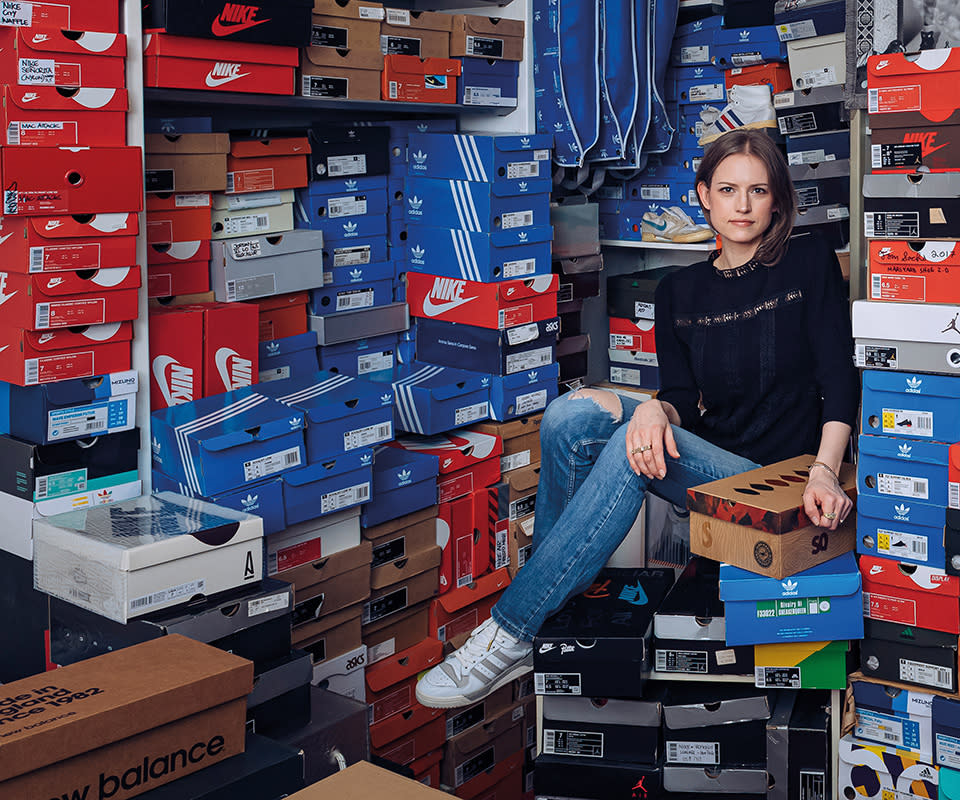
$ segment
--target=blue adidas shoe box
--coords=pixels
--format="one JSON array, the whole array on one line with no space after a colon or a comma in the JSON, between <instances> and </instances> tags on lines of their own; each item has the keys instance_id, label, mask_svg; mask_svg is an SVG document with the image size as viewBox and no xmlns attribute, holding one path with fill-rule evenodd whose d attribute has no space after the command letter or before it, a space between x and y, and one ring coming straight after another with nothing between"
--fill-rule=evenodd
<instances>
[{"instance_id":1,"label":"blue adidas shoe box","mask_svg":"<svg viewBox=\"0 0 960 800\"><path fill-rule=\"evenodd\" d=\"M671 48L670 57L670 64L677 66L704 65L712 63L712 48L715 32L721 28L722 16L710 16L677 26Z\"/></svg>"},{"instance_id":2,"label":"blue adidas shoe box","mask_svg":"<svg viewBox=\"0 0 960 800\"><path fill-rule=\"evenodd\" d=\"M305 415L247 387L156 411L151 416L153 465L170 478L184 483L196 494L211 497L228 490L248 486L306 463L304 436Z\"/></svg>"},{"instance_id":3,"label":"blue adidas shoe box","mask_svg":"<svg viewBox=\"0 0 960 800\"><path fill-rule=\"evenodd\" d=\"M457 83L457 102L462 105L514 108L518 105L518 87L520 62L472 57L459 58L462 65L461 77Z\"/></svg>"},{"instance_id":4,"label":"blue adidas shoe box","mask_svg":"<svg viewBox=\"0 0 960 800\"><path fill-rule=\"evenodd\" d=\"M390 374L397 361L398 334L391 333L319 348L320 366L324 371L368 378L378 373Z\"/></svg>"},{"instance_id":5,"label":"blue adidas shoe box","mask_svg":"<svg viewBox=\"0 0 960 800\"><path fill-rule=\"evenodd\" d=\"M389 218L387 226L388 230L387 234L391 257L393 257L393 251L405 249L408 233L408 224L405 217L398 217L394 216Z\"/></svg>"},{"instance_id":6,"label":"blue adidas shoe box","mask_svg":"<svg viewBox=\"0 0 960 800\"><path fill-rule=\"evenodd\" d=\"M431 435L454 429L489 418L490 377L486 375L414 361L397 367L389 377L373 376L375 383L393 385L398 429L406 432Z\"/></svg>"},{"instance_id":7,"label":"blue adidas shoe box","mask_svg":"<svg viewBox=\"0 0 960 800\"><path fill-rule=\"evenodd\" d=\"M774 7L774 21L776 30L781 41L789 41L844 32L846 28L845 9L845 0L778 0Z\"/></svg>"},{"instance_id":8,"label":"blue adidas shoe box","mask_svg":"<svg viewBox=\"0 0 960 800\"><path fill-rule=\"evenodd\" d=\"M412 364L416 359L416 338L418 326L416 318L411 318L410 323L410 327L405 331L398 333L397 356L398 365Z\"/></svg>"},{"instance_id":9,"label":"blue adidas shoe box","mask_svg":"<svg viewBox=\"0 0 960 800\"><path fill-rule=\"evenodd\" d=\"M726 623L726 642L728 646L793 642L816 642L863 638L863 606L860 573L854 553L845 554L782 580L759 575L725 563L720 566L719 592L724 604Z\"/></svg>"},{"instance_id":10,"label":"blue adidas shoe box","mask_svg":"<svg viewBox=\"0 0 960 800\"><path fill-rule=\"evenodd\" d=\"M373 451L369 447L347 453L285 473L282 477L285 518L288 526L368 502L371 498Z\"/></svg>"},{"instance_id":11,"label":"blue adidas shoe box","mask_svg":"<svg viewBox=\"0 0 960 800\"><path fill-rule=\"evenodd\" d=\"M0 433L7 433L25 441L40 445L130 430L136 426L136 396L138 389L138 373L132 370L94 377L74 379L26 387L0 382Z\"/></svg>"},{"instance_id":12,"label":"blue adidas shoe box","mask_svg":"<svg viewBox=\"0 0 960 800\"><path fill-rule=\"evenodd\" d=\"M554 228L548 226L510 230L503 230L488 234L452 229L427 227L423 225L411 225L408 230L407 259L409 269L439 276L458 278L480 282L493 282L551 273L551 246Z\"/></svg>"},{"instance_id":13,"label":"blue adidas shoe box","mask_svg":"<svg viewBox=\"0 0 960 800\"><path fill-rule=\"evenodd\" d=\"M323 284L321 288L354 286L366 283L388 280L392 280L395 274L395 265L393 261L387 261L363 265L326 268L323 272Z\"/></svg>"},{"instance_id":14,"label":"blue adidas shoe box","mask_svg":"<svg viewBox=\"0 0 960 800\"><path fill-rule=\"evenodd\" d=\"M396 215L400 219L405 216L405 210L404 203L405 197L404 188L406 177L406 170L404 170L403 176L397 177L391 177L388 182L388 212L390 216Z\"/></svg>"},{"instance_id":15,"label":"blue adidas shoe box","mask_svg":"<svg viewBox=\"0 0 960 800\"><path fill-rule=\"evenodd\" d=\"M320 289L310 290L310 302L308 308L308 314L322 316L334 313L390 305L393 301L393 274L378 280L367 280L352 284L326 286Z\"/></svg>"},{"instance_id":16,"label":"blue adidas shoe box","mask_svg":"<svg viewBox=\"0 0 960 800\"><path fill-rule=\"evenodd\" d=\"M721 69L729 69L776 61L787 61L786 43L780 40L776 27L771 24L737 29L721 28L715 32L714 45L714 65Z\"/></svg>"},{"instance_id":17,"label":"blue adidas shoe box","mask_svg":"<svg viewBox=\"0 0 960 800\"><path fill-rule=\"evenodd\" d=\"M317 351L317 337L315 333L307 333L259 343L259 384L315 373L319 366Z\"/></svg>"},{"instance_id":18,"label":"blue adidas shoe box","mask_svg":"<svg viewBox=\"0 0 960 800\"><path fill-rule=\"evenodd\" d=\"M217 493L212 496L204 496L195 492L182 482L173 479L154 468L152 472L153 492L169 491L261 517L264 535L280 532L287 527L284 514L282 483L279 477L269 479L240 488Z\"/></svg>"},{"instance_id":19,"label":"blue adidas shoe box","mask_svg":"<svg viewBox=\"0 0 960 800\"><path fill-rule=\"evenodd\" d=\"M393 393L370 381L347 375L317 371L311 375L268 383L258 388L266 395L306 415L306 441L307 463L313 464L327 458L374 446L393 439Z\"/></svg>"},{"instance_id":20,"label":"blue adidas shoe box","mask_svg":"<svg viewBox=\"0 0 960 800\"><path fill-rule=\"evenodd\" d=\"M452 117L439 117L435 118L391 120L388 124L391 139L398 139L409 140L410 135L416 133L455 133L457 128L457 120Z\"/></svg>"},{"instance_id":21,"label":"blue adidas shoe box","mask_svg":"<svg viewBox=\"0 0 960 800\"><path fill-rule=\"evenodd\" d=\"M858 441L859 457L857 481L858 485L858 496L872 495L909 503L916 500L945 508L948 504L948 453L950 444L914 439L908 440L891 437L861 434Z\"/></svg>"},{"instance_id":22,"label":"blue adidas shoe box","mask_svg":"<svg viewBox=\"0 0 960 800\"><path fill-rule=\"evenodd\" d=\"M895 559L900 562L913 563L942 570L946 569L946 557L944 537L945 507L912 500L908 501L865 494L857 498L857 553Z\"/></svg>"},{"instance_id":23,"label":"blue adidas shoe box","mask_svg":"<svg viewBox=\"0 0 960 800\"><path fill-rule=\"evenodd\" d=\"M502 330L495 330L457 323L423 318L418 323L417 351L421 362L504 376L547 366L556 360L555 348L560 326L558 317Z\"/></svg>"},{"instance_id":24,"label":"blue adidas shoe box","mask_svg":"<svg viewBox=\"0 0 960 800\"><path fill-rule=\"evenodd\" d=\"M365 179L379 181L382 185L376 189L360 190L350 193L323 193L316 191L317 183L311 184L310 188L297 190L297 212L295 222L297 228L306 228L323 231L325 241L375 237L385 235L387 231L386 226L387 197L386 176Z\"/></svg>"},{"instance_id":25,"label":"blue adidas shoe box","mask_svg":"<svg viewBox=\"0 0 960 800\"><path fill-rule=\"evenodd\" d=\"M490 400L491 418L501 422L533 414L545 409L549 403L558 396L560 369L558 363L552 363L545 366L508 376L490 376Z\"/></svg>"},{"instance_id":26,"label":"blue adidas shoe box","mask_svg":"<svg viewBox=\"0 0 960 800\"><path fill-rule=\"evenodd\" d=\"M411 133L409 141L408 175L415 176L497 183L527 181L531 192L550 192L552 188L551 150L553 146L553 136L548 134L517 135L513 134L427 134Z\"/></svg>"},{"instance_id":27,"label":"blue adidas shoe box","mask_svg":"<svg viewBox=\"0 0 960 800\"><path fill-rule=\"evenodd\" d=\"M868 433L910 438L922 438L951 443L960 441L960 377L947 375L915 374L904 372L865 370L862 374L861 430Z\"/></svg>"},{"instance_id":28,"label":"blue adidas shoe box","mask_svg":"<svg viewBox=\"0 0 960 800\"><path fill-rule=\"evenodd\" d=\"M703 148L699 141L706 126L700 118L700 111L710 104L704 104L699 106L684 106L678 114L677 121L677 131L675 135L675 145L678 150L687 152L696 151L703 153Z\"/></svg>"},{"instance_id":29,"label":"blue adidas shoe box","mask_svg":"<svg viewBox=\"0 0 960 800\"><path fill-rule=\"evenodd\" d=\"M339 267L349 267L366 265L385 262L389 260L388 256L387 237L383 235L360 240L341 240L325 242L323 252L323 270L328 270Z\"/></svg>"},{"instance_id":30,"label":"blue adidas shoe box","mask_svg":"<svg viewBox=\"0 0 960 800\"><path fill-rule=\"evenodd\" d=\"M508 230L550 225L550 197L548 193L532 193L526 181L486 184L476 182L408 177L405 184L406 204L406 221L411 224L422 224L434 227L456 228L474 232L490 233L499 230Z\"/></svg>"},{"instance_id":31,"label":"blue adidas shoe box","mask_svg":"<svg viewBox=\"0 0 960 800\"><path fill-rule=\"evenodd\" d=\"M727 103L727 93L724 78L722 71L712 66L679 67L673 71L674 89L672 98L681 108L690 105L700 106L706 104L721 108Z\"/></svg>"},{"instance_id":32,"label":"blue adidas shoe box","mask_svg":"<svg viewBox=\"0 0 960 800\"><path fill-rule=\"evenodd\" d=\"M346 195L358 193L362 194L373 193L385 189L389 183L386 175L375 175L373 176L349 176L326 179L322 181L313 181L305 188L297 190L303 194L314 194L320 196L334 196L340 194Z\"/></svg>"},{"instance_id":33,"label":"blue adidas shoe box","mask_svg":"<svg viewBox=\"0 0 960 800\"><path fill-rule=\"evenodd\" d=\"M788 164L792 166L804 164L819 164L828 161L850 159L850 134L848 130L841 130L823 133L795 134L785 136Z\"/></svg>"},{"instance_id":34,"label":"blue adidas shoe box","mask_svg":"<svg viewBox=\"0 0 960 800\"><path fill-rule=\"evenodd\" d=\"M439 457L431 454L384 446L374 449L373 484L373 498L361 511L361 526L368 528L436 504L438 500L437 484L439 471Z\"/></svg>"}]
</instances>

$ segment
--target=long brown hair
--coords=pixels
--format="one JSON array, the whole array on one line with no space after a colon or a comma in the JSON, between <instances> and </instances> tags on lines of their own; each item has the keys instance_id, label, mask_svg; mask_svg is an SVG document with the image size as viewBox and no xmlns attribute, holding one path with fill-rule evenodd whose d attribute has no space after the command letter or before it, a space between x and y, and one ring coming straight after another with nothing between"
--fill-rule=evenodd
<instances>
[{"instance_id":1,"label":"long brown hair","mask_svg":"<svg viewBox=\"0 0 960 800\"><path fill-rule=\"evenodd\" d=\"M696 186L702 182L709 188L716 168L725 158L734 154L752 155L760 160L766 168L768 179L768 187L773 199L775 209L771 223L763 235L754 257L762 264L771 265L777 263L784 254L791 234L796 213L796 198L795 191L786 161L778 147L767 134L760 130L741 128L724 134L707 148L695 176ZM710 212L704 207L703 212L709 223Z\"/></svg>"}]
</instances>

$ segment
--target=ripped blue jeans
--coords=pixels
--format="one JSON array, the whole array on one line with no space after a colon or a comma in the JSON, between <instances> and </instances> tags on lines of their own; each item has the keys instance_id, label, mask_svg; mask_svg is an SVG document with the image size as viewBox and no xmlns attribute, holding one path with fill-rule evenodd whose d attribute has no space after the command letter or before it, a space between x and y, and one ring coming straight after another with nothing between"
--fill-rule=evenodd
<instances>
[{"instance_id":1,"label":"ripped blue jeans","mask_svg":"<svg viewBox=\"0 0 960 800\"><path fill-rule=\"evenodd\" d=\"M536 508L533 554L491 611L498 625L522 641L531 641L547 617L559 610L571 596L586 589L625 537L637 516L647 489L675 504L685 506L687 488L756 468L758 464L724 450L675 425L673 431L680 459L667 458L667 475L655 481L634 473L626 457L626 426L639 402L627 397L604 398L609 408L577 391L560 396L547 407L541 426L541 469Z\"/></svg>"}]
</instances>

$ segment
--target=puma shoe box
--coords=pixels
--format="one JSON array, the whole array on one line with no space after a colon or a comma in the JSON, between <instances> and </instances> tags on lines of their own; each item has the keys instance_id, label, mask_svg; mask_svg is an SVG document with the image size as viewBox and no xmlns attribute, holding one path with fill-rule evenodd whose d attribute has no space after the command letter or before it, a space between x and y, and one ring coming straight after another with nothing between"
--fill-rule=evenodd
<instances>
[{"instance_id":1,"label":"puma shoe box","mask_svg":"<svg viewBox=\"0 0 960 800\"><path fill-rule=\"evenodd\" d=\"M827 786L832 772L831 722L829 710L829 696L824 693L814 695L781 689L776 694L771 715L766 724L766 768L772 779L768 797L780 800L806 796L828 796Z\"/></svg>"},{"instance_id":2,"label":"puma shoe box","mask_svg":"<svg viewBox=\"0 0 960 800\"><path fill-rule=\"evenodd\" d=\"M748 646L727 646L724 607L719 595L719 568L715 561L693 556L654 616L654 668L658 673L713 674L753 674L753 648Z\"/></svg>"},{"instance_id":3,"label":"puma shoe box","mask_svg":"<svg viewBox=\"0 0 960 800\"><path fill-rule=\"evenodd\" d=\"M887 788L899 785L909 785L912 789L905 795L909 798L938 795L939 769L931 763L925 763L909 751L894 747L859 740L849 733L839 740L839 768L838 793L843 797L855 791L866 797L880 797ZM872 795L857 787L878 787Z\"/></svg>"},{"instance_id":4,"label":"puma shoe box","mask_svg":"<svg viewBox=\"0 0 960 800\"><path fill-rule=\"evenodd\" d=\"M373 486L373 500L363 507L361 519L364 528L372 528L380 524L434 505L437 500L437 479L439 468L439 457L433 454L388 447L379 447L374 449Z\"/></svg>"},{"instance_id":5,"label":"puma shoe box","mask_svg":"<svg viewBox=\"0 0 960 800\"><path fill-rule=\"evenodd\" d=\"M547 620L534 640L534 674L537 695L578 695L592 697L638 698L653 662L652 641L654 612L673 583L673 571L654 569L620 569L606 568L586 591L571 598L561 611ZM589 629L589 642L578 640Z\"/></svg>"}]
</instances>

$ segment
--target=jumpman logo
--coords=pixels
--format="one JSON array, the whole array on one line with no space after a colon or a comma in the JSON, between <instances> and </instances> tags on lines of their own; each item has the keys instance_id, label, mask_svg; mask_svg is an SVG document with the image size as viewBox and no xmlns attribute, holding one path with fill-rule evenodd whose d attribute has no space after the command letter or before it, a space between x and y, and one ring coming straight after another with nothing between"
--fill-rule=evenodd
<instances>
[{"instance_id":1,"label":"jumpman logo","mask_svg":"<svg viewBox=\"0 0 960 800\"><path fill-rule=\"evenodd\" d=\"M953 317L953 318L947 326L940 332L946 332L952 330L960 334L960 329L957 328L957 320L960 316L960 312Z\"/></svg>"}]
</instances>

